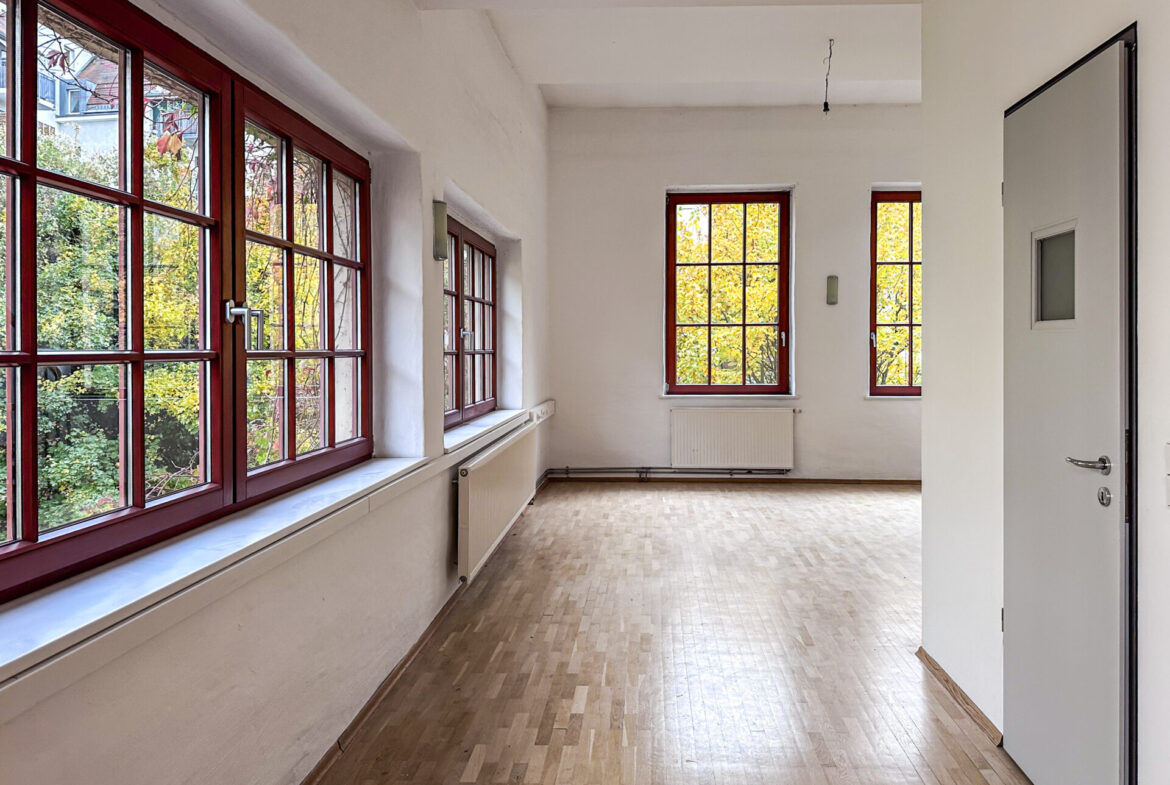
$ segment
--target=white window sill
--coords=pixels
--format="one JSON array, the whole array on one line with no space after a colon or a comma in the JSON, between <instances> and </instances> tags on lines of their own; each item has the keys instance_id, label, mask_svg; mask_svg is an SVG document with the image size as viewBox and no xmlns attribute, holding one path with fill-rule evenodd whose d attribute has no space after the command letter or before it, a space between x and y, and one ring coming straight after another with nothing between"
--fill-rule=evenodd
<instances>
[{"instance_id":1,"label":"white window sill","mask_svg":"<svg viewBox=\"0 0 1170 785\"><path fill-rule=\"evenodd\" d=\"M469 423L454 428L444 434L444 452L448 453L461 448L479 439L495 435L519 423L528 416L527 410L505 410L497 409L482 416Z\"/></svg>"}]
</instances>

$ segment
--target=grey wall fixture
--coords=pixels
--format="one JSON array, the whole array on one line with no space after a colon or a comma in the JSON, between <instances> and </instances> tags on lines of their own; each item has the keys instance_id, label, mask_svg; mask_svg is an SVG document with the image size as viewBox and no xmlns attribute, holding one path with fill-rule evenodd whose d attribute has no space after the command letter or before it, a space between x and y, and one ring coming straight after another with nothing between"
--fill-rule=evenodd
<instances>
[{"instance_id":1,"label":"grey wall fixture","mask_svg":"<svg viewBox=\"0 0 1170 785\"><path fill-rule=\"evenodd\" d=\"M827 275L826 296L826 301L827 305L834 305L838 304L838 299L839 283L837 275Z\"/></svg>"},{"instance_id":2,"label":"grey wall fixture","mask_svg":"<svg viewBox=\"0 0 1170 785\"><path fill-rule=\"evenodd\" d=\"M447 203L436 200L433 203L433 256L436 261L447 261L448 255L447 222Z\"/></svg>"}]
</instances>

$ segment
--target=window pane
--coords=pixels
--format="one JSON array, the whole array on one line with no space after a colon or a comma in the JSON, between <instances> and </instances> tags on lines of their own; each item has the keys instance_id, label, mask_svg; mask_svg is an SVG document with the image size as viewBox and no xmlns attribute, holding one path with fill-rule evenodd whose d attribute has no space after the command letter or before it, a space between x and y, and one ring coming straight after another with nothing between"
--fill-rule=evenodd
<instances>
[{"instance_id":1,"label":"window pane","mask_svg":"<svg viewBox=\"0 0 1170 785\"><path fill-rule=\"evenodd\" d=\"M307 350L324 348L322 344L323 301L321 296L323 263L316 258L296 255L294 267L295 325L296 348Z\"/></svg>"},{"instance_id":2,"label":"window pane","mask_svg":"<svg viewBox=\"0 0 1170 785\"><path fill-rule=\"evenodd\" d=\"M475 317L474 338L474 348L477 350L483 350L485 346L484 336L486 332L484 305L481 303L475 303L474 310Z\"/></svg>"},{"instance_id":3,"label":"window pane","mask_svg":"<svg viewBox=\"0 0 1170 785\"><path fill-rule=\"evenodd\" d=\"M325 360L320 358L295 360L296 396L296 455L308 453L326 446L325 391L324 376Z\"/></svg>"},{"instance_id":4,"label":"window pane","mask_svg":"<svg viewBox=\"0 0 1170 785\"><path fill-rule=\"evenodd\" d=\"M197 362L170 362L166 363L146 363L144 373L145 404L146 480L146 498L148 502L202 483L207 479L204 442L206 411L206 364Z\"/></svg>"},{"instance_id":5,"label":"window pane","mask_svg":"<svg viewBox=\"0 0 1170 785\"><path fill-rule=\"evenodd\" d=\"M462 244L462 288L459 290L462 295L467 296L471 291L471 263L472 265L471 248L466 244Z\"/></svg>"},{"instance_id":6,"label":"window pane","mask_svg":"<svg viewBox=\"0 0 1170 785\"><path fill-rule=\"evenodd\" d=\"M284 312L284 253L278 248L249 241L246 246L246 303L249 308L263 312L264 325L261 349L283 349L285 345ZM249 327L250 332L259 329L253 322ZM249 348L253 347L251 335L248 339Z\"/></svg>"},{"instance_id":7,"label":"window pane","mask_svg":"<svg viewBox=\"0 0 1170 785\"><path fill-rule=\"evenodd\" d=\"M778 383L779 373L779 344L777 327L747 327L746 332L747 353L746 384L774 385Z\"/></svg>"},{"instance_id":8,"label":"window pane","mask_svg":"<svg viewBox=\"0 0 1170 785\"><path fill-rule=\"evenodd\" d=\"M452 235L448 235L448 259L443 263L444 277L444 289L454 291L456 283L456 277L454 272L454 268L457 262L457 241L456 237Z\"/></svg>"},{"instance_id":9,"label":"window pane","mask_svg":"<svg viewBox=\"0 0 1170 785\"><path fill-rule=\"evenodd\" d=\"M356 358L338 358L333 361L335 365L334 394L335 440L338 443L357 437L359 433L359 402L360 388L358 370L360 361ZM448 357L447 390L453 389L454 371L454 357ZM452 409L453 393L449 393L447 409Z\"/></svg>"},{"instance_id":10,"label":"window pane","mask_svg":"<svg viewBox=\"0 0 1170 785\"><path fill-rule=\"evenodd\" d=\"M921 386L922 382L922 350L921 345L922 331L922 327L913 327L913 385L917 386Z\"/></svg>"},{"instance_id":11,"label":"window pane","mask_svg":"<svg viewBox=\"0 0 1170 785\"><path fill-rule=\"evenodd\" d=\"M148 62L144 67L144 196L149 199L193 212L202 212L203 160L202 131L204 98L202 93L176 79Z\"/></svg>"},{"instance_id":12,"label":"window pane","mask_svg":"<svg viewBox=\"0 0 1170 785\"><path fill-rule=\"evenodd\" d=\"M334 265L333 290L334 348L338 350L358 349L358 275L356 270L340 265ZM450 303L445 319L445 334L449 332L446 322L450 319ZM446 296L448 301L454 298Z\"/></svg>"},{"instance_id":13,"label":"window pane","mask_svg":"<svg viewBox=\"0 0 1170 785\"><path fill-rule=\"evenodd\" d=\"M910 211L908 202L878 202L876 206L877 210L877 261L909 261L909 223Z\"/></svg>"},{"instance_id":14,"label":"window pane","mask_svg":"<svg viewBox=\"0 0 1170 785\"><path fill-rule=\"evenodd\" d=\"M113 350L126 348L126 285L124 259L124 210L118 206L52 188L37 186L37 239L38 345L44 350Z\"/></svg>"},{"instance_id":15,"label":"window pane","mask_svg":"<svg viewBox=\"0 0 1170 785\"><path fill-rule=\"evenodd\" d=\"M463 376L462 381L463 405L467 406L474 403L473 355L463 355Z\"/></svg>"},{"instance_id":16,"label":"window pane","mask_svg":"<svg viewBox=\"0 0 1170 785\"><path fill-rule=\"evenodd\" d=\"M913 223L914 227L913 246L913 261L922 261L922 202L915 202L913 205Z\"/></svg>"},{"instance_id":17,"label":"window pane","mask_svg":"<svg viewBox=\"0 0 1170 785\"><path fill-rule=\"evenodd\" d=\"M876 269L877 303L876 323L904 323L908 321L909 313L909 265L885 265L879 264Z\"/></svg>"},{"instance_id":18,"label":"window pane","mask_svg":"<svg viewBox=\"0 0 1170 785\"><path fill-rule=\"evenodd\" d=\"M479 250L475 248L474 253L473 276L473 291L475 297L483 297L484 254Z\"/></svg>"},{"instance_id":19,"label":"window pane","mask_svg":"<svg viewBox=\"0 0 1170 785\"><path fill-rule=\"evenodd\" d=\"M493 375L494 359L494 355L486 355L485 360L484 376L485 378L485 399L491 399L495 397L495 392Z\"/></svg>"},{"instance_id":20,"label":"window pane","mask_svg":"<svg viewBox=\"0 0 1170 785\"><path fill-rule=\"evenodd\" d=\"M8 50L6 45L0 51L0 77L3 81L5 88L16 83L13 78L15 58ZM12 156L12 152L8 149L8 141L14 137L8 133L9 124L13 121L5 110L0 118L0 155ZM5 39L8 37L6 23L9 12L8 2L0 2L0 28L3 28Z\"/></svg>"},{"instance_id":21,"label":"window pane","mask_svg":"<svg viewBox=\"0 0 1170 785\"><path fill-rule=\"evenodd\" d=\"M8 332L7 299L8 267L7 261L9 248L8 243L8 197L12 182L8 176L0 176L0 348L11 348Z\"/></svg>"},{"instance_id":22,"label":"window pane","mask_svg":"<svg viewBox=\"0 0 1170 785\"><path fill-rule=\"evenodd\" d=\"M456 307L457 298L452 295L445 295L444 326L444 351L457 351L457 342L455 333L456 327L455 323Z\"/></svg>"},{"instance_id":23,"label":"window pane","mask_svg":"<svg viewBox=\"0 0 1170 785\"><path fill-rule=\"evenodd\" d=\"M1039 260L1039 321L1075 319L1075 233L1070 231L1040 240L1038 252Z\"/></svg>"},{"instance_id":24,"label":"window pane","mask_svg":"<svg viewBox=\"0 0 1170 785\"><path fill-rule=\"evenodd\" d=\"M485 400L484 391L484 361L485 357L477 354L474 358L475 364L474 368L475 386L475 401L478 402Z\"/></svg>"},{"instance_id":25,"label":"window pane","mask_svg":"<svg viewBox=\"0 0 1170 785\"><path fill-rule=\"evenodd\" d=\"M52 107L38 112L37 162L40 167L111 187L117 187L121 184L120 147L120 126L122 71L122 50L105 39L65 18L42 4L38 11L38 103Z\"/></svg>"},{"instance_id":26,"label":"window pane","mask_svg":"<svg viewBox=\"0 0 1170 785\"><path fill-rule=\"evenodd\" d=\"M494 257L489 256L485 256L485 264L484 273L485 277L484 284L484 298L493 301L495 300L494 277L494 269L495 261Z\"/></svg>"},{"instance_id":27,"label":"window pane","mask_svg":"<svg viewBox=\"0 0 1170 785\"><path fill-rule=\"evenodd\" d=\"M742 353L743 329L739 327L712 327L711 332L711 384L731 384L738 385L743 383L743 361Z\"/></svg>"},{"instance_id":28,"label":"window pane","mask_svg":"<svg viewBox=\"0 0 1170 785\"><path fill-rule=\"evenodd\" d=\"M322 248L322 223L324 206L323 189L324 164L320 159L294 146L293 161L293 192L294 242L315 248Z\"/></svg>"},{"instance_id":29,"label":"window pane","mask_svg":"<svg viewBox=\"0 0 1170 785\"><path fill-rule=\"evenodd\" d=\"M676 205L676 244L675 255L677 264L700 263L706 264L709 260L708 245L709 221L709 206L704 204Z\"/></svg>"},{"instance_id":30,"label":"window pane","mask_svg":"<svg viewBox=\"0 0 1170 785\"><path fill-rule=\"evenodd\" d=\"M9 520L9 509L8 498L9 494L8 471L11 463L8 453L8 433L9 411L15 413L14 402L10 396L16 392L13 382L13 369L0 369L0 544L15 538L17 533L15 529L15 519ZM15 515L15 510L10 511Z\"/></svg>"},{"instance_id":31,"label":"window pane","mask_svg":"<svg viewBox=\"0 0 1170 785\"><path fill-rule=\"evenodd\" d=\"M200 321L202 302L202 288L201 241L203 233L199 227L169 218L147 213L145 217L144 270L144 337L146 350L175 350L198 349L204 346Z\"/></svg>"},{"instance_id":32,"label":"window pane","mask_svg":"<svg viewBox=\"0 0 1170 785\"><path fill-rule=\"evenodd\" d=\"M705 266L697 267L677 267L675 271L676 285L676 322L682 324L695 324L706 323L708 319L708 268Z\"/></svg>"},{"instance_id":33,"label":"window pane","mask_svg":"<svg viewBox=\"0 0 1170 785\"><path fill-rule=\"evenodd\" d=\"M464 299L462 301L463 307L461 317L461 334L459 337L459 345L461 350L465 349L469 349L473 347L473 339L474 325L472 309L472 301Z\"/></svg>"},{"instance_id":34,"label":"window pane","mask_svg":"<svg viewBox=\"0 0 1170 785\"><path fill-rule=\"evenodd\" d=\"M457 355L444 355L444 391L445 411L451 411L456 408L455 397L456 374L455 364L457 360ZM342 393L339 380L337 394L339 397ZM338 437L340 441L340 430L338 430ZM343 360L338 360L339 364Z\"/></svg>"},{"instance_id":35,"label":"window pane","mask_svg":"<svg viewBox=\"0 0 1170 785\"><path fill-rule=\"evenodd\" d=\"M779 265L747 265L747 322L777 323L778 319L779 297Z\"/></svg>"},{"instance_id":36,"label":"window pane","mask_svg":"<svg viewBox=\"0 0 1170 785\"><path fill-rule=\"evenodd\" d=\"M356 219L357 211L357 192L355 180L333 168L333 254L357 261Z\"/></svg>"},{"instance_id":37,"label":"window pane","mask_svg":"<svg viewBox=\"0 0 1170 785\"><path fill-rule=\"evenodd\" d=\"M122 438L127 434L126 365L81 365L77 366L44 366L38 369L37 407L38 411L37 445L39 530L45 531L123 507L127 504L127 485L122 458Z\"/></svg>"},{"instance_id":38,"label":"window pane","mask_svg":"<svg viewBox=\"0 0 1170 785\"><path fill-rule=\"evenodd\" d=\"M747 214L747 262L770 262L775 263L779 261L779 205L775 203L751 203L746 206Z\"/></svg>"},{"instance_id":39,"label":"window pane","mask_svg":"<svg viewBox=\"0 0 1170 785\"><path fill-rule=\"evenodd\" d=\"M486 349L490 350L494 349L494 339L495 323L494 308L491 306L485 306L485 322L484 345Z\"/></svg>"},{"instance_id":40,"label":"window pane","mask_svg":"<svg viewBox=\"0 0 1170 785\"><path fill-rule=\"evenodd\" d=\"M712 209L712 244L711 259L712 263L725 262L742 262L744 258L744 204L713 204Z\"/></svg>"},{"instance_id":41,"label":"window pane","mask_svg":"<svg viewBox=\"0 0 1170 785\"><path fill-rule=\"evenodd\" d=\"M247 365L247 393L246 397L247 419L247 466L251 469L279 461L284 457L284 438L285 394L284 360L248 360Z\"/></svg>"},{"instance_id":42,"label":"window pane","mask_svg":"<svg viewBox=\"0 0 1170 785\"><path fill-rule=\"evenodd\" d=\"M676 385L707 385L708 355L708 329L704 327L676 327Z\"/></svg>"},{"instance_id":43,"label":"window pane","mask_svg":"<svg viewBox=\"0 0 1170 785\"><path fill-rule=\"evenodd\" d=\"M909 368L909 327L877 327L876 332L876 381L878 386L906 386L910 385Z\"/></svg>"},{"instance_id":44,"label":"window pane","mask_svg":"<svg viewBox=\"0 0 1170 785\"><path fill-rule=\"evenodd\" d=\"M917 324L922 324L922 267L919 263L912 266L912 276L913 308L912 321Z\"/></svg>"},{"instance_id":45,"label":"window pane","mask_svg":"<svg viewBox=\"0 0 1170 785\"><path fill-rule=\"evenodd\" d=\"M251 123L246 123L244 138L244 174L245 224L247 229L278 237L285 237L284 225L281 166L282 156L282 142L280 138Z\"/></svg>"},{"instance_id":46,"label":"window pane","mask_svg":"<svg viewBox=\"0 0 1170 785\"><path fill-rule=\"evenodd\" d=\"M711 323L740 323L743 319L743 266L712 266L711 271Z\"/></svg>"}]
</instances>

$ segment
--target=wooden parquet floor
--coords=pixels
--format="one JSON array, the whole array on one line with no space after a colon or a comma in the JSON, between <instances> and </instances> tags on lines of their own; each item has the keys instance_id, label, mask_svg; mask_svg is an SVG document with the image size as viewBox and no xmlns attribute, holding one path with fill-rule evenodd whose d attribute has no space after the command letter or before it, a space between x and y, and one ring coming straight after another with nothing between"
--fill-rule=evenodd
<instances>
[{"instance_id":1,"label":"wooden parquet floor","mask_svg":"<svg viewBox=\"0 0 1170 785\"><path fill-rule=\"evenodd\" d=\"M807 484L554 483L544 489L393 689L363 724L322 781L330 785L401 783L745 784L808 785L1027 785L1026 779L1002 750L996 748L913 656L920 639L920 493L915 487Z\"/></svg>"}]
</instances>

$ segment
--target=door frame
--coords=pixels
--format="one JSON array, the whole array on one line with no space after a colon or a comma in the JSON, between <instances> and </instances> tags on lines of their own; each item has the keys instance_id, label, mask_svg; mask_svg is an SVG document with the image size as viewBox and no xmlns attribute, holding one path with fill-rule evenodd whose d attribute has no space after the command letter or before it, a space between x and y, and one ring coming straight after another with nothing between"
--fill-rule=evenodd
<instances>
[{"instance_id":1,"label":"door frame","mask_svg":"<svg viewBox=\"0 0 1170 785\"><path fill-rule=\"evenodd\" d=\"M1123 86L1124 109L1122 121L1125 146L1123 166L1125 181L1123 188L1123 245L1125 257L1122 264L1123 320L1123 418L1125 429L1125 526L1123 548L1123 590L1124 598L1122 646L1123 687L1122 728L1122 781L1128 785L1138 785L1138 532L1137 528L1138 362L1138 244L1138 163L1137 112L1138 92L1137 23L1134 22L1007 109L1004 114L1005 119L1117 43L1124 43Z\"/></svg>"}]
</instances>

